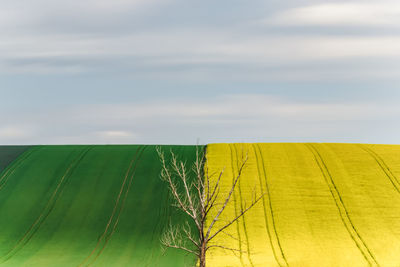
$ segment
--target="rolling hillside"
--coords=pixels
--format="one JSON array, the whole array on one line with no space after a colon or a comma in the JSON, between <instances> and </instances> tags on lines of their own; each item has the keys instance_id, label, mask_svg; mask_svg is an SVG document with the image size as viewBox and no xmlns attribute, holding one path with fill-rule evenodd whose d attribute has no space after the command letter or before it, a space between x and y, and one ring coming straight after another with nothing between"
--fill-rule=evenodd
<instances>
[{"instance_id":1,"label":"rolling hillside","mask_svg":"<svg viewBox=\"0 0 400 267\"><path fill-rule=\"evenodd\" d=\"M230 219L251 201L254 192L265 195L261 201L240 220L215 239L215 243L237 249L233 252L216 248L209 251L207 265L211 267L234 266L317 266L322 267L335 266L400 266L400 146L389 145L330 144L210 144L206 151L209 173L223 171L220 198L228 192L244 158L248 158L232 202L222 216L220 223ZM164 228L171 222L181 222L186 218L172 206L167 186L159 178L161 166L154 146L123 145L119 146L64 146L0 147L0 266L172 266L195 266L196 258L176 250L168 250L163 256L159 239ZM196 146L162 146L166 152L171 149L189 164L195 159Z\"/></svg>"},{"instance_id":2,"label":"rolling hillside","mask_svg":"<svg viewBox=\"0 0 400 267\"><path fill-rule=\"evenodd\" d=\"M353 266L400 266L400 146L380 145L334 144L212 144L207 147L208 166L211 172L225 168L222 185L228 189L237 173L243 158L248 157L238 190L234 196L234 200L220 220L227 220L239 212L240 206L250 202L254 188L258 195L265 193L264 198L239 221L218 238L215 242L242 251L238 253L219 249L210 250L207 262L208 266Z\"/></svg>"},{"instance_id":3,"label":"rolling hillside","mask_svg":"<svg viewBox=\"0 0 400 267\"><path fill-rule=\"evenodd\" d=\"M168 189L159 177L161 167L154 146L37 146L18 150L10 147L0 147L0 164L13 162L0 173L0 266L162 266L189 266L196 262L194 258L178 251L168 250L164 256L161 252L159 239L162 231L169 221L175 222L184 219L171 205ZM163 146L167 152L170 148L189 163L194 160L196 147L192 146Z\"/></svg>"}]
</instances>

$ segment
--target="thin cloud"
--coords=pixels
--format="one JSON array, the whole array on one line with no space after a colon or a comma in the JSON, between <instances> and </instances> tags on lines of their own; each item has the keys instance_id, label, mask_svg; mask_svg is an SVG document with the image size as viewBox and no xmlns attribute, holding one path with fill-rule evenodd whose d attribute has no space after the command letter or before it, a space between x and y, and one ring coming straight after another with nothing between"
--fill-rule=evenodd
<instances>
[{"instance_id":1,"label":"thin cloud","mask_svg":"<svg viewBox=\"0 0 400 267\"><path fill-rule=\"evenodd\" d=\"M4 130L0 140L4 143L96 143L104 144L111 143L159 143L192 144L200 137L204 143L214 142L219 139L226 141L248 141L253 140L290 141L286 138L298 138L317 141L341 140L356 141L368 140L375 143L382 142L377 139L373 139L373 134L389 135L400 130L395 122L400 115L400 109L396 103L383 106L377 103L371 102L342 103L332 101L328 103L293 101L285 98L259 94L224 95L211 100L202 100L190 98L183 98L166 101L152 101L137 103L133 102L129 104L88 105L55 111L50 115L46 113L23 114L20 118L15 117L21 124L30 123L34 129L41 129L30 136L16 135L15 129ZM391 136L393 142L399 142L397 137ZM6 139L12 135L14 139Z\"/></svg>"},{"instance_id":2,"label":"thin cloud","mask_svg":"<svg viewBox=\"0 0 400 267\"><path fill-rule=\"evenodd\" d=\"M141 21L139 12L152 8L161 12L163 7L174 0L165 2L160 0L147 1L139 0L135 1L121 0L113 2L89 0L51 3L41 0L34 3L24 0L23 2L7 1L1 6L10 14L4 17L2 36L2 43L0 47L0 71L4 74L36 74L40 75L67 74L102 74L113 75L117 73L125 77L138 77L151 80L160 78L166 80L186 80L191 81L236 79L256 82L261 81L326 81L335 80L346 81L352 78L359 80L384 79L398 79L399 75L400 39L399 35L390 31L382 35L347 35L338 33L327 35L317 31L313 34L303 34L302 30L290 33L260 34L258 26L247 22L249 18L237 18L243 22L243 26L238 28L212 27L207 25L197 26L195 31L190 29L190 24L177 24L173 27L164 27L163 18L153 20L151 28L137 28L132 31L117 25L117 29L103 27L99 33L80 31L87 24L102 18L103 10L111 18L139 16L137 21ZM327 3L295 8L274 13L262 23L270 23L278 30L281 22L295 25L316 24L320 23L324 26L337 23L346 26L356 22L386 24L396 22L400 16L390 15L400 11L400 3L386 2L377 4L360 2ZM374 59L368 66L362 64L349 66L351 60ZM76 26L66 31L57 19L62 18ZM128 16L113 13L125 11L133 12ZM10 29L9 25L19 25L14 29ZM23 23L26 27L14 23L12 21ZM354 12L362 14L355 17ZM2 17L0 13L0 25Z\"/></svg>"},{"instance_id":3,"label":"thin cloud","mask_svg":"<svg viewBox=\"0 0 400 267\"><path fill-rule=\"evenodd\" d=\"M133 121L138 120L142 121L149 120L153 120L157 121L164 120L179 121L198 120L202 121L211 120L215 118L220 119L234 120L261 119L268 117L280 119L311 121L330 121L343 120L350 121L365 120L385 118L395 118L400 116L400 108L396 105L389 105L385 107L373 102L349 103L320 103L316 102L306 103L291 101L284 98L258 94L239 94L237 95L226 95L208 101L192 99L184 99L164 101L154 101L146 103L138 103L114 105L95 105L89 108L85 107L73 112L82 114L80 118L82 122L94 120L101 118L100 121Z\"/></svg>"},{"instance_id":4,"label":"thin cloud","mask_svg":"<svg viewBox=\"0 0 400 267\"><path fill-rule=\"evenodd\" d=\"M291 36L249 37L239 40L229 40L229 33L223 33L219 34L215 32L205 33L172 32L139 34L121 37L63 36L34 36L22 38L9 39L0 48L0 68L3 73L62 73L81 73L101 71L113 72L109 66L116 66L133 74L138 73L144 75L156 72L159 74L180 73L179 66L184 66L183 71L192 70L196 68L209 69L226 69L227 64L232 72L237 66L237 77L246 72L243 68L252 69L266 67L278 67L275 71L278 77L286 72L290 72L290 66L300 66L300 75L307 68L307 64L342 60L345 67L349 59L359 58L381 60L389 58L400 57L400 37L396 36L375 37L371 36L303 36L299 35ZM371 64L370 70L379 73L382 69L376 64ZM360 72L361 68L352 68L349 72ZM393 72L393 67L387 70L389 74ZM397 77L399 73L395 72L392 77ZM159 43L165 44L160 48ZM335 70L333 66L328 68Z\"/></svg>"},{"instance_id":5,"label":"thin cloud","mask_svg":"<svg viewBox=\"0 0 400 267\"><path fill-rule=\"evenodd\" d=\"M399 27L400 23L400 3L392 1L390 2L385 1L379 2L350 2L337 2L318 4L295 8L284 11L263 20L262 23L269 24L298 26L311 25L338 26L336 25L359 26L386 26Z\"/></svg>"},{"instance_id":6,"label":"thin cloud","mask_svg":"<svg viewBox=\"0 0 400 267\"><path fill-rule=\"evenodd\" d=\"M130 12L137 12L149 7L160 6L170 2L172 0L115 0L111 1L103 0L56 1L38 0L33 1L27 0L14 1L12 0L3 0L2 3L0 22L18 22L22 21L21 26L29 22L34 24L42 21L53 20L57 17L67 17L76 19L80 19L80 16L87 15L87 20L106 15ZM0 28L5 25L0 23Z\"/></svg>"},{"instance_id":7,"label":"thin cloud","mask_svg":"<svg viewBox=\"0 0 400 267\"><path fill-rule=\"evenodd\" d=\"M8 142L17 141L21 141L23 142L32 137L34 134L32 130L25 126L17 126L9 125L11 126L6 126L0 127L0 140Z\"/></svg>"},{"instance_id":8,"label":"thin cloud","mask_svg":"<svg viewBox=\"0 0 400 267\"><path fill-rule=\"evenodd\" d=\"M122 138L133 137L134 135L134 134L128 131L114 130L109 130L107 131L101 131L97 132L98 135L103 138L108 138L117 139Z\"/></svg>"}]
</instances>

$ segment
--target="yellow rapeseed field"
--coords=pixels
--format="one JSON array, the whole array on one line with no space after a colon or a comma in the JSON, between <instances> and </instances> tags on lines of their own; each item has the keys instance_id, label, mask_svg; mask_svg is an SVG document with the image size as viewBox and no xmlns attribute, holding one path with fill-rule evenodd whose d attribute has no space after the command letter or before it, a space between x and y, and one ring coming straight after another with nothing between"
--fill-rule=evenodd
<instances>
[{"instance_id":1,"label":"yellow rapeseed field","mask_svg":"<svg viewBox=\"0 0 400 267\"><path fill-rule=\"evenodd\" d=\"M207 265L215 267L226 266L306 266L314 267L337 266L400 266L400 145L322 144L293 144L212 144L207 146L207 170L210 175L224 169L219 203L228 192L244 158L248 158L232 201L224 213L219 224L233 218L240 210L251 202L253 195L265 193L264 197L240 220L217 237L213 242L219 245L233 248L238 251L215 248L208 250ZM214 182L218 176L213 175Z\"/></svg>"}]
</instances>

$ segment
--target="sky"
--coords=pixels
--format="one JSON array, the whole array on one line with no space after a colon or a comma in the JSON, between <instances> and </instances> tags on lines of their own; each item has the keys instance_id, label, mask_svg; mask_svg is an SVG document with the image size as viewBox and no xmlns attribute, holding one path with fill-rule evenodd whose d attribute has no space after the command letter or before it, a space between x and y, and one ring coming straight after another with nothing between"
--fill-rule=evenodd
<instances>
[{"instance_id":1,"label":"sky","mask_svg":"<svg viewBox=\"0 0 400 267\"><path fill-rule=\"evenodd\" d=\"M180 0L2 0L0 11L0 144L202 144L222 142L338 142L400 144L400 1L382 1L262 0L196 1Z\"/></svg>"}]
</instances>

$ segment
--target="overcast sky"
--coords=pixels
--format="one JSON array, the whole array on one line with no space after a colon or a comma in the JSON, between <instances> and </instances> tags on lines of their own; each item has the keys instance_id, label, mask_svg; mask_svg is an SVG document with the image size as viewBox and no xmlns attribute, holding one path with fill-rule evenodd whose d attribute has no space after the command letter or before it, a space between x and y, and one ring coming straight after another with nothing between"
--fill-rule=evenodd
<instances>
[{"instance_id":1,"label":"overcast sky","mask_svg":"<svg viewBox=\"0 0 400 267\"><path fill-rule=\"evenodd\" d=\"M219 142L343 142L400 144L400 1L341 1L221 0L217 1L159 0L2 0L0 4L0 144L67 144L96 143L201 144Z\"/></svg>"}]
</instances>

